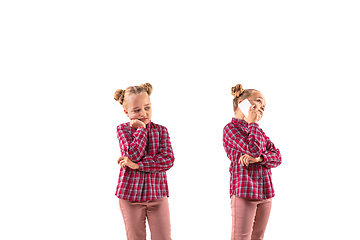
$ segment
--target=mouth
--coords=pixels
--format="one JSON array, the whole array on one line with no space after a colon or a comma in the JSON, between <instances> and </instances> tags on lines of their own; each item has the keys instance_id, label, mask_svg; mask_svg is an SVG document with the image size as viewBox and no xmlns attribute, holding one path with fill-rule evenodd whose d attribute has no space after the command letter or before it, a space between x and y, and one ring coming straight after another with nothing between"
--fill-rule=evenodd
<instances>
[{"instance_id":1,"label":"mouth","mask_svg":"<svg viewBox=\"0 0 360 240\"><path fill-rule=\"evenodd\" d=\"M148 118L139 118L140 121L145 122L147 119Z\"/></svg>"}]
</instances>

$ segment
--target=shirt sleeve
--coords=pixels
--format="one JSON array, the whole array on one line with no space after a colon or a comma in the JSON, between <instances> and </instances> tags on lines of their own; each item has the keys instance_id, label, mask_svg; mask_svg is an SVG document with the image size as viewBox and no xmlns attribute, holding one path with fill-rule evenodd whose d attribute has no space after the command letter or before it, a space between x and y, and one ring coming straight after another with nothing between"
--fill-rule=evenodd
<instances>
[{"instance_id":1,"label":"shirt sleeve","mask_svg":"<svg viewBox=\"0 0 360 240\"><path fill-rule=\"evenodd\" d=\"M138 128L134 134L132 135L130 131L123 125L119 125L117 128L117 137L119 141L120 148L122 152L122 155L128 157L131 161L136 162L140 161L143 156L145 152L147 140L147 129L146 129L142 127Z\"/></svg>"},{"instance_id":2,"label":"shirt sleeve","mask_svg":"<svg viewBox=\"0 0 360 240\"><path fill-rule=\"evenodd\" d=\"M257 123L250 123L248 126L250 130L248 134L243 130L238 129L230 124L225 127L223 133L223 139L225 150L229 149L244 154L246 154L255 158L259 157L261 154L261 147L265 140L263 136L260 128Z\"/></svg>"},{"instance_id":3,"label":"shirt sleeve","mask_svg":"<svg viewBox=\"0 0 360 240\"><path fill-rule=\"evenodd\" d=\"M142 160L138 162L139 167L138 171L151 172L160 172L169 170L173 165L174 163L174 156L171 144L169 135L167 130L164 126L161 131L160 149L158 153L154 156L147 156L145 155Z\"/></svg>"},{"instance_id":4,"label":"shirt sleeve","mask_svg":"<svg viewBox=\"0 0 360 240\"><path fill-rule=\"evenodd\" d=\"M282 158L279 149L278 150L275 146L267 136L265 136L266 140L266 150L260 155L262 155L264 159L262 162L258 163L259 164L263 165L268 168L274 168L278 166L282 163Z\"/></svg>"}]
</instances>

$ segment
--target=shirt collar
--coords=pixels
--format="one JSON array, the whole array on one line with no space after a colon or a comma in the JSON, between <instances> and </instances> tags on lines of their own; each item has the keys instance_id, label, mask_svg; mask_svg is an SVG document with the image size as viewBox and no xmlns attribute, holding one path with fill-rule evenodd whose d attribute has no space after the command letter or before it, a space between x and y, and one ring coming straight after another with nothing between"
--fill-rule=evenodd
<instances>
[{"instance_id":1,"label":"shirt collar","mask_svg":"<svg viewBox=\"0 0 360 240\"><path fill-rule=\"evenodd\" d=\"M232 123L239 125L241 125L247 127L248 125L248 123L244 120L233 117L232 119Z\"/></svg>"},{"instance_id":2,"label":"shirt collar","mask_svg":"<svg viewBox=\"0 0 360 240\"><path fill-rule=\"evenodd\" d=\"M146 123L146 129L151 129L152 121L151 123L151 119L147 125Z\"/></svg>"}]
</instances>

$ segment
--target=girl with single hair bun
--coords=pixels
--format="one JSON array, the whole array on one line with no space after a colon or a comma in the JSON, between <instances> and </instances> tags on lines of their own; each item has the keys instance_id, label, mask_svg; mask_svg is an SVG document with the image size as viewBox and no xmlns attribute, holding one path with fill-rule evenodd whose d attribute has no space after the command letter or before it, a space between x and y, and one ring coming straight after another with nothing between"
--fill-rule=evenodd
<instances>
[{"instance_id":1,"label":"girl with single hair bun","mask_svg":"<svg viewBox=\"0 0 360 240\"><path fill-rule=\"evenodd\" d=\"M168 200L169 194L166 171L170 169L174 163L174 156L167 128L151 121L152 113L152 108L149 96L151 95L153 89L151 84L147 83L139 86L133 86L129 87L124 90L118 89L114 95L114 99L120 103L123 107L124 112L129 118L129 122L121 124L117 126L117 137L119 141L121 155L117 161L120 166L120 173L115 195L119 198L119 204L124 222L128 240L141 239L146 240L146 229L145 221L148 220L152 239L158 239L171 240L170 216Z\"/></svg>"},{"instance_id":2,"label":"girl with single hair bun","mask_svg":"<svg viewBox=\"0 0 360 240\"><path fill-rule=\"evenodd\" d=\"M231 88L231 92L234 97L235 98L239 97L244 91L244 89L243 89L241 84L237 84L236 86Z\"/></svg>"},{"instance_id":3,"label":"girl with single hair bun","mask_svg":"<svg viewBox=\"0 0 360 240\"><path fill-rule=\"evenodd\" d=\"M235 115L230 123L225 126L223 130L223 146L230 161L230 191L232 218L232 225L231 240L263 239L271 209L272 199L275 195L271 175L272 177L271 169L280 165L282 161L280 152L262 130L257 123L262 119L265 109L266 103L265 98L262 93L254 89L244 89L240 83L235 86L231 88L231 93L234 97L233 102L233 108ZM242 112L238 105L247 100L251 103L248 112Z\"/></svg>"}]
</instances>

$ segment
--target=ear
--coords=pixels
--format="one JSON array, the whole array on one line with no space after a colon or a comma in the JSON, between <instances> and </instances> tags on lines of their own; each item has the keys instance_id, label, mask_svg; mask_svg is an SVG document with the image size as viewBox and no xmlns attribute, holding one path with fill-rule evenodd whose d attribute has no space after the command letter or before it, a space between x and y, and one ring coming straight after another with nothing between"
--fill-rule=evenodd
<instances>
[{"instance_id":1,"label":"ear","mask_svg":"<svg viewBox=\"0 0 360 240\"><path fill-rule=\"evenodd\" d=\"M129 118L128 111L124 109L124 112Z\"/></svg>"}]
</instances>

